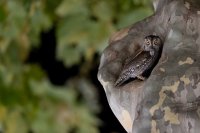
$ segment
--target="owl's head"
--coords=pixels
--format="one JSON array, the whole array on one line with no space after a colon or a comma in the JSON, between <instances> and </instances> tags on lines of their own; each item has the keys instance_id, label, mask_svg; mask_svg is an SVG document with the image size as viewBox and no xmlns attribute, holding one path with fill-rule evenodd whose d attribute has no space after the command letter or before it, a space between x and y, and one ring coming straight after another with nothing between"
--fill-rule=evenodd
<instances>
[{"instance_id":1,"label":"owl's head","mask_svg":"<svg viewBox=\"0 0 200 133\"><path fill-rule=\"evenodd\" d=\"M150 51L154 49L159 49L161 45L162 41L161 43L161 40L159 36L152 35L148 35L150 36L146 36L144 40L144 50L146 51Z\"/></svg>"}]
</instances>

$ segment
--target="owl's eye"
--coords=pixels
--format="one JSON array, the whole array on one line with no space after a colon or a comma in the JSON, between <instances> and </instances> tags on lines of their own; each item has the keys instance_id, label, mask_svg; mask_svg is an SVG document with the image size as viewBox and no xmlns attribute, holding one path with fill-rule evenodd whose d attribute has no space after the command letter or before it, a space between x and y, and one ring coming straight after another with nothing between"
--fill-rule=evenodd
<instances>
[{"instance_id":1,"label":"owl's eye","mask_svg":"<svg viewBox=\"0 0 200 133\"><path fill-rule=\"evenodd\" d=\"M160 40L157 38L153 40L153 44L156 45L158 45Z\"/></svg>"},{"instance_id":2,"label":"owl's eye","mask_svg":"<svg viewBox=\"0 0 200 133\"><path fill-rule=\"evenodd\" d=\"M153 42L154 45L157 45L158 41L156 38Z\"/></svg>"},{"instance_id":3,"label":"owl's eye","mask_svg":"<svg viewBox=\"0 0 200 133\"><path fill-rule=\"evenodd\" d=\"M146 45L150 45L150 40L149 39L145 39L145 43Z\"/></svg>"}]
</instances>

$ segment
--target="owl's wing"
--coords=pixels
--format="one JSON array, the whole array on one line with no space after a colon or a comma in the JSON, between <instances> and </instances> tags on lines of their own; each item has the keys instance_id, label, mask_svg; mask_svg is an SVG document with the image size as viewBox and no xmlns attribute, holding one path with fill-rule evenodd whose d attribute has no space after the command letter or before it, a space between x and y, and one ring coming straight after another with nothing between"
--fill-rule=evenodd
<instances>
[{"instance_id":1,"label":"owl's wing","mask_svg":"<svg viewBox=\"0 0 200 133\"><path fill-rule=\"evenodd\" d=\"M125 64L123 69L115 83L115 86L119 86L131 78L134 78L141 74L141 70L144 70L140 67L144 67L143 64L147 59L150 55L149 52L142 51L142 52L139 53L141 54L136 54L138 55L133 58L128 60L130 61L125 63L127 64Z\"/></svg>"},{"instance_id":2,"label":"owl's wing","mask_svg":"<svg viewBox=\"0 0 200 133\"><path fill-rule=\"evenodd\" d=\"M124 69L123 69L124 71L129 70L130 70L134 73L133 77L135 75L137 76L141 74L143 70L145 70L148 65L150 65L150 63L152 59L151 54L150 56L150 52L146 51L142 51L141 53L136 56L132 59L128 63L124 65Z\"/></svg>"}]
</instances>

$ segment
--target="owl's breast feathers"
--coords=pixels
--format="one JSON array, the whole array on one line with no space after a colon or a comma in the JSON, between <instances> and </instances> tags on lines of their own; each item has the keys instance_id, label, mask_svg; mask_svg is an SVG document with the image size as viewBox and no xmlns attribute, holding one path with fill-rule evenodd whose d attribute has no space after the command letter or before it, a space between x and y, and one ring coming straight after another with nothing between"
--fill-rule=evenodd
<instances>
[{"instance_id":1,"label":"owl's breast feathers","mask_svg":"<svg viewBox=\"0 0 200 133\"><path fill-rule=\"evenodd\" d=\"M151 56L150 51L143 51L136 56L131 59L125 64L123 69L115 83L115 86L119 86L121 85L128 80L132 78L137 78L138 76L142 76L143 73L151 68L152 68L152 67L155 63L155 62L158 57L158 51L154 51L154 54L152 55Z\"/></svg>"}]
</instances>

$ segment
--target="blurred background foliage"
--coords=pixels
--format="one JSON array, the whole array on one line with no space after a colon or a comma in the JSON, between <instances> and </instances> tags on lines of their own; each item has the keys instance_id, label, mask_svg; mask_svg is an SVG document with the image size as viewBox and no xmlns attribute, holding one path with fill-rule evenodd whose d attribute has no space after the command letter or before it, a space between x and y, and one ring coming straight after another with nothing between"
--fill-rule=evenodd
<instances>
[{"instance_id":1,"label":"blurred background foliage","mask_svg":"<svg viewBox=\"0 0 200 133\"><path fill-rule=\"evenodd\" d=\"M101 52L106 46L108 41L108 37L118 29L127 26L152 14L152 9L148 0L58 0L0 0L0 132L7 133L69 133L73 132L78 133L99 133L98 127L103 123L97 116L101 109L98 99L97 88L92 81L90 74L92 69L98 69L94 62L98 62ZM48 30L53 29L56 39L55 49L56 53L55 56L56 60L63 62L66 69L70 68L76 65L79 70L75 76L68 75L68 78L64 84L60 85L51 84L47 73L38 62L30 63L29 59L31 51L41 47L41 33L50 31Z\"/></svg>"}]
</instances>

